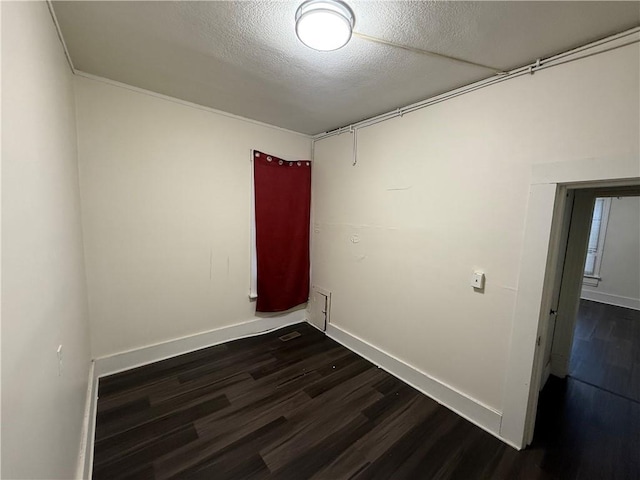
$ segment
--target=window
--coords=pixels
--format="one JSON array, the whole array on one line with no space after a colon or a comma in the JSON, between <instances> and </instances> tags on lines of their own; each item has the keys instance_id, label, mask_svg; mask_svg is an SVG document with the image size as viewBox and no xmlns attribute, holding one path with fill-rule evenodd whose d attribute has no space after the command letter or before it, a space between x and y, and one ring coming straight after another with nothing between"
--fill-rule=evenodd
<instances>
[{"instance_id":1,"label":"window","mask_svg":"<svg viewBox=\"0 0 640 480\"><path fill-rule=\"evenodd\" d=\"M587 254L585 265L583 284L591 286L597 286L600 279L600 269L608 219L611 203L611 198L596 198L590 231Z\"/></svg>"},{"instance_id":2,"label":"window","mask_svg":"<svg viewBox=\"0 0 640 480\"><path fill-rule=\"evenodd\" d=\"M309 254L311 183L311 162L307 160L286 160L254 150L254 193L257 282L257 291L256 312L282 312L299 305L307 303L309 296Z\"/></svg>"}]
</instances>

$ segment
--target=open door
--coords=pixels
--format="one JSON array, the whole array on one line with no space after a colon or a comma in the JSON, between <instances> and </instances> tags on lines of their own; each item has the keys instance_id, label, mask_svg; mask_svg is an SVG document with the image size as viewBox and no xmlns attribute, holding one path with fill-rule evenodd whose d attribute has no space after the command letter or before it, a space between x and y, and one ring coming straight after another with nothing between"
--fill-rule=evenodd
<instances>
[{"instance_id":1,"label":"open door","mask_svg":"<svg viewBox=\"0 0 640 480\"><path fill-rule=\"evenodd\" d=\"M550 332L551 354L550 373L563 379L568 374L569 362L580 299L591 224L596 195L594 190L576 191L570 225L566 251L564 258L564 269L559 288L559 293L556 324L554 331Z\"/></svg>"},{"instance_id":2,"label":"open door","mask_svg":"<svg viewBox=\"0 0 640 480\"><path fill-rule=\"evenodd\" d=\"M553 281L555 286L552 297L551 306L548 317L547 334L544 346L542 377L540 383L539 392L543 389L551 373L553 340L556 327L562 281L563 274L565 270L565 260L574 203L575 192L569 189L566 193L566 198L558 248L558 258L555 275Z\"/></svg>"},{"instance_id":3,"label":"open door","mask_svg":"<svg viewBox=\"0 0 640 480\"><path fill-rule=\"evenodd\" d=\"M550 374L562 377L567 375L561 373L565 347L569 353L573 336L573 327L578 306L587 247L591 216L595 197L592 190L568 189L563 188L564 194L557 195L553 222L556 230L550 251L551 274L548 278L548 300L542 303L546 310L545 321L541 316L538 332L537 344L526 416L524 436L524 445L530 445L533 439L538 398L539 393Z\"/></svg>"}]
</instances>

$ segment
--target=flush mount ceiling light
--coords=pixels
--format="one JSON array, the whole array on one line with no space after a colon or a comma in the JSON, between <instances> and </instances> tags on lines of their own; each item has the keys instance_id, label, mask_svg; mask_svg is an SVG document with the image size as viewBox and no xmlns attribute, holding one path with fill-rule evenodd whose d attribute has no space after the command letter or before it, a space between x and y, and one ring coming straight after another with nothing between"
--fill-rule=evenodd
<instances>
[{"instance_id":1,"label":"flush mount ceiling light","mask_svg":"<svg viewBox=\"0 0 640 480\"><path fill-rule=\"evenodd\" d=\"M330 51L338 49L347 44L351 38L355 19L353 12L344 2L337 0L308 0L301 4L296 13L296 34L302 43L313 49L321 51Z\"/></svg>"}]
</instances>

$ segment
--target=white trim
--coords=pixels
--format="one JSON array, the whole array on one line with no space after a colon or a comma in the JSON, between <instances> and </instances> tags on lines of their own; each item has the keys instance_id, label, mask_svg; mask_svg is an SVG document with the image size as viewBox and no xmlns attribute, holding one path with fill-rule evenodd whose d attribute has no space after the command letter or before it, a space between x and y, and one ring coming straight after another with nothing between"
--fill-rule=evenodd
<instances>
[{"instance_id":1,"label":"white trim","mask_svg":"<svg viewBox=\"0 0 640 480\"><path fill-rule=\"evenodd\" d=\"M306 322L306 311L304 307L281 315L257 318L244 322L160 343L126 351L107 356L96 358L95 363L96 376L98 378L162 360L240 338L257 335L292 324Z\"/></svg>"},{"instance_id":2,"label":"white trim","mask_svg":"<svg viewBox=\"0 0 640 480\"><path fill-rule=\"evenodd\" d=\"M532 433L528 428L527 419L535 415L542 369L543 343L537 345L538 337L546 341L547 320L551 305L553 291L545 287L552 283L556 272L556 264L551 257L552 244L557 243L559 226L552 232L552 223L555 207L560 211L556 202L557 187L554 183L550 185L532 185L530 189L518 278L518 284L512 323L511 342L503 391L503 418L501 428L501 435L522 448L526 446Z\"/></svg>"},{"instance_id":3,"label":"white trim","mask_svg":"<svg viewBox=\"0 0 640 480\"><path fill-rule=\"evenodd\" d=\"M241 121L301 136L308 139L312 139L312 136L304 133L298 132L245 117L191 102L138 87L81 71L76 69L73 73L77 76L82 77L132 91L175 103L188 107L200 110Z\"/></svg>"},{"instance_id":4,"label":"white trim","mask_svg":"<svg viewBox=\"0 0 640 480\"><path fill-rule=\"evenodd\" d=\"M584 275L583 277L583 281L582 282L583 286L597 287L598 286L601 279L599 276L588 275Z\"/></svg>"},{"instance_id":5,"label":"white trim","mask_svg":"<svg viewBox=\"0 0 640 480\"><path fill-rule=\"evenodd\" d=\"M515 448L519 449L517 445L499 435L502 416L500 412L440 381L388 353L333 324L327 324L326 335L408 384L497 438Z\"/></svg>"},{"instance_id":6,"label":"white trim","mask_svg":"<svg viewBox=\"0 0 640 480\"><path fill-rule=\"evenodd\" d=\"M583 289L581 294L581 298L587 300L636 310L640 310L640 298L634 298L599 292Z\"/></svg>"},{"instance_id":7,"label":"white trim","mask_svg":"<svg viewBox=\"0 0 640 480\"><path fill-rule=\"evenodd\" d=\"M81 479L87 479L91 478L92 472L95 424L96 420L97 394L97 380L95 374L95 362L91 360L89 372L84 415L79 455L76 470L76 478Z\"/></svg>"},{"instance_id":8,"label":"white trim","mask_svg":"<svg viewBox=\"0 0 640 480\"><path fill-rule=\"evenodd\" d=\"M62 47L68 64L72 73L77 73L74 66L70 55L65 41L61 31L59 23L52 4L52 0L46 0L46 3L53 22L60 42Z\"/></svg>"},{"instance_id":9,"label":"white trim","mask_svg":"<svg viewBox=\"0 0 640 480\"><path fill-rule=\"evenodd\" d=\"M553 162L533 164L532 169L531 185L548 184L583 183L583 185L575 185L576 188L596 188L603 179L612 180L611 186L618 186L633 185L640 172L640 166L637 155L628 155L626 156L606 156L595 158L580 158L561 160Z\"/></svg>"}]
</instances>

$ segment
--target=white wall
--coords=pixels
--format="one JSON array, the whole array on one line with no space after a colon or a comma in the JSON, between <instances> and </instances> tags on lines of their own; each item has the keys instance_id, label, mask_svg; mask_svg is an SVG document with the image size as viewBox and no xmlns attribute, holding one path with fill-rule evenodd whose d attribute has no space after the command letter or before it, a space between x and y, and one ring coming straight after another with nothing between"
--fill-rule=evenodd
<instances>
[{"instance_id":1,"label":"white wall","mask_svg":"<svg viewBox=\"0 0 640 480\"><path fill-rule=\"evenodd\" d=\"M90 360L87 304L84 272L76 146L76 130L72 76L45 2L2 2L2 358L2 478L74 478L78 455ZM57 346L63 344L63 375L58 377Z\"/></svg>"},{"instance_id":2,"label":"white wall","mask_svg":"<svg viewBox=\"0 0 640 480\"><path fill-rule=\"evenodd\" d=\"M639 154L639 48L634 45L507 81L358 131L358 164L351 166L352 138L348 133L318 141L315 145L314 188L313 283L332 292L331 323L370 343L494 410L503 410L503 391L515 305L532 166L541 163ZM475 268L487 272L485 293L476 293L468 283Z\"/></svg>"},{"instance_id":3,"label":"white wall","mask_svg":"<svg viewBox=\"0 0 640 480\"><path fill-rule=\"evenodd\" d=\"M600 273L601 279L597 287L583 286L582 293L582 298L633 308L640 309L640 197L623 197L621 198L612 198L608 224L602 257Z\"/></svg>"},{"instance_id":4,"label":"white wall","mask_svg":"<svg viewBox=\"0 0 640 480\"><path fill-rule=\"evenodd\" d=\"M248 122L88 78L76 77L80 174L92 344L92 355L99 357L210 330L255 318L255 303L249 301L251 149L255 148L286 158L310 158L310 141L308 137Z\"/></svg>"}]
</instances>

